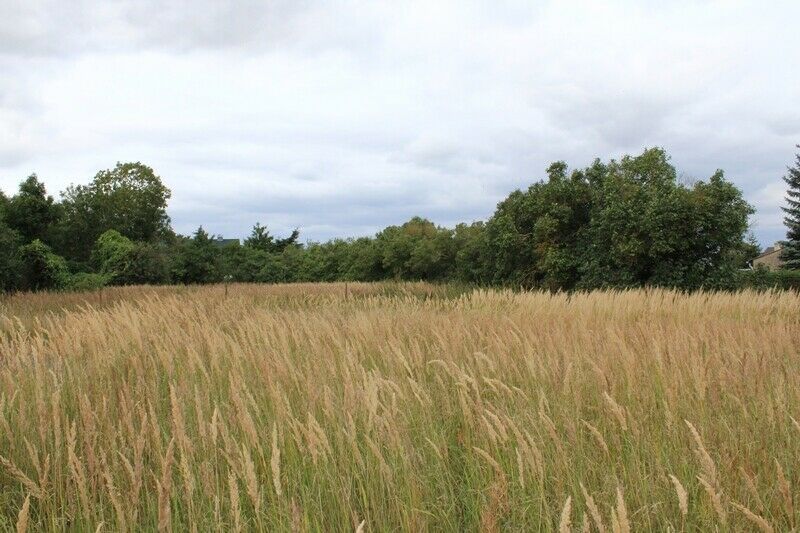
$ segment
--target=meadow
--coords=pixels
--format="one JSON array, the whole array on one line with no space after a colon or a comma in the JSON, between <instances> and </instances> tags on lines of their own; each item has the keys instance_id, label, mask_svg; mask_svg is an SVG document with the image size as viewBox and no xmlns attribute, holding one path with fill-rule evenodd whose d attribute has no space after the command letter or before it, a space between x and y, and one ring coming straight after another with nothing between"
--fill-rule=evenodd
<instances>
[{"instance_id":1,"label":"meadow","mask_svg":"<svg viewBox=\"0 0 800 533\"><path fill-rule=\"evenodd\" d=\"M17 294L0 300L0 531L601 531L787 531L800 527L800 298L797 292L684 293L666 290L601 291L576 294L459 289L424 284L333 284L110 288L96 293Z\"/></svg>"}]
</instances>

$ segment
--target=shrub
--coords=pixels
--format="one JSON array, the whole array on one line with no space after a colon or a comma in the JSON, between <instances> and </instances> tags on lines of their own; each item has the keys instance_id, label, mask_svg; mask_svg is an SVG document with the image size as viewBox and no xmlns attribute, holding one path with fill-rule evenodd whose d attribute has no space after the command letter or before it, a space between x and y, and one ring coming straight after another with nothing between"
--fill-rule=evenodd
<instances>
[{"instance_id":1,"label":"shrub","mask_svg":"<svg viewBox=\"0 0 800 533\"><path fill-rule=\"evenodd\" d=\"M92 252L92 261L96 267L108 280L112 284L123 284L126 271L128 270L129 265L135 246L131 240L112 229L105 232L97 239Z\"/></svg>"},{"instance_id":2,"label":"shrub","mask_svg":"<svg viewBox=\"0 0 800 533\"><path fill-rule=\"evenodd\" d=\"M66 262L63 258L53 253L49 246L37 239L28 244L20 247L18 253L21 265L20 274L20 289L32 291L64 288L68 285L70 277Z\"/></svg>"},{"instance_id":3,"label":"shrub","mask_svg":"<svg viewBox=\"0 0 800 533\"><path fill-rule=\"evenodd\" d=\"M70 277L69 282L66 288L72 291L79 292L92 291L100 289L107 285L108 280L103 274L81 272L75 274Z\"/></svg>"},{"instance_id":4,"label":"shrub","mask_svg":"<svg viewBox=\"0 0 800 533\"><path fill-rule=\"evenodd\" d=\"M758 290L779 289L789 289L800 290L800 270L768 270L762 267L751 270L741 271L737 274L737 287L741 289L754 289Z\"/></svg>"}]
</instances>

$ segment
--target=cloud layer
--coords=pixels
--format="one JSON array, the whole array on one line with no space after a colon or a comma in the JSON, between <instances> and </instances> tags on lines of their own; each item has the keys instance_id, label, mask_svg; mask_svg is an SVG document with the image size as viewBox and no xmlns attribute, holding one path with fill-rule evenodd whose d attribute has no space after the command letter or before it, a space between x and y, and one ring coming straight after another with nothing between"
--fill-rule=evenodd
<instances>
[{"instance_id":1,"label":"cloud layer","mask_svg":"<svg viewBox=\"0 0 800 533\"><path fill-rule=\"evenodd\" d=\"M800 15L797 2L772 2L769 10L756 1L587 2L447 2L177 1L165 6L154 0L91 1L12 0L0 4L0 186L9 193L23 177L35 170L55 192L71 182L82 182L119 160L140 160L153 166L173 191L170 213L177 231L188 233L201 223L213 233L242 237L257 220L282 233L298 225L307 239L363 235L418 214L445 225L487 217L505 194L542 177L549 162L561 159L576 167L655 145L664 146L686 178L705 178L722 167L758 210L753 227L763 245L781 237L782 177L800 139L800 34L786 24Z\"/></svg>"}]
</instances>

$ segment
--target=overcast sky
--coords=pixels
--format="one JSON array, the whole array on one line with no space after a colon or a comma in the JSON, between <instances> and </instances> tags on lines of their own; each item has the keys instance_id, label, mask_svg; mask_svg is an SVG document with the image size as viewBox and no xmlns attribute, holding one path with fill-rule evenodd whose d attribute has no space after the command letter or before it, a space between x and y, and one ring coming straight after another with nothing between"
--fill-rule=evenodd
<instances>
[{"instance_id":1,"label":"overcast sky","mask_svg":"<svg viewBox=\"0 0 800 533\"><path fill-rule=\"evenodd\" d=\"M800 7L799 1L563 1L312 1L0 0L0 187L10 194L31 171L39 174L54 195L70 183L87 183L96 172L120 161L140 160L152 166L174 193L168 208L176 231L189 233L202 223L208 231L230 237L245 236L258 220L280 234L299 226L303 240L366 235L419 214L443 225L486 218L510 191L542 178L550 161L565 160L573 168L657 145L665 147L686 179L704 179L721 167L757 209L752 228L763 245L785 236L779 209L786 188L781 180L800 140Z\"/></svg>"}]
</instances>

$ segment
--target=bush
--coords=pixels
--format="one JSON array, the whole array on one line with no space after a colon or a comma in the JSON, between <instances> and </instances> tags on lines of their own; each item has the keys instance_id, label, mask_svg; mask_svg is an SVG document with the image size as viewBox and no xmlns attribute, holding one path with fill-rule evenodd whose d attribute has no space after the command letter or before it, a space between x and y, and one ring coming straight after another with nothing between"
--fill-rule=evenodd
<instances>
[{"instance_id":1,"label":"bush","mask_svg":"<svg viewBox=\"0 0 800 533\"><path fill-rule=\"evenodd\" d=\"M757 269L739 271L737 275L737 287L741 289L749 288L758 290L779 289L789 289L800 290L800 270L768 270L764 268L755 268Z\"/></svg>"},{"instance_id":2,"label":"bush","mask_svg":"<svg viewBox=\"0 0 800 533\"><path fill-rule=\"evenodd\" d=\"M92 261L96 267L108 280L112 284L123 284L135 246L131 240L112 229L105 232L97 239L92 252Z\"/></svg>"},{"instance_id":3,"label":"bush","mask_svg":"<svg viewBox=\"0 0 800 533\"><path fill-rule=\"evenodd\" d=\"M161 284L169 281L169 268L165 249L161 246L145 242L134 242L125 237L115 230L109 230L102 234L97 240L92 253L92 260L95 266L105 279L105 283L111 285Z\"/></svg>"},{"instance_id":4,"label":"bush","mask_svg":"<svg viewBox=\"0 0 800 533\"><path fill-rule=\"evenodd\" d=\"M69 290L77 292L85 292L98 290L106 286L108 281L105 275L94 273L81 272L72 275L66 288Z\"/></svg>"},{"instance_id":5,"label":"bush","mask_svg":"<svg viewBox=\"0 0 800 533\"><path fill-rule=\"evenodd\" d=\"M20 276L20 289L30 291L57 289L63 289L68 285L70 277L66 262L63 258L53 253L49 246L36 239L29 244L19 247L18 254L21 263Z\"/></svg>"},{"instance_id":6,"label":"bush","mask_svg":"<svg viewBox=\"0 0 800 533\"><path fill-rule=\"evenodd\" d=\"M119 277L119 284L163 284L169 282L169 269L167 251L164 247L157 244L139 242L134 244L134 248L129 255L127 267Z\"/></svg>"}]
</instances>

